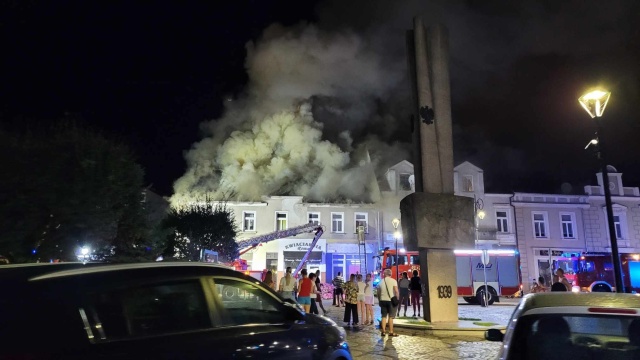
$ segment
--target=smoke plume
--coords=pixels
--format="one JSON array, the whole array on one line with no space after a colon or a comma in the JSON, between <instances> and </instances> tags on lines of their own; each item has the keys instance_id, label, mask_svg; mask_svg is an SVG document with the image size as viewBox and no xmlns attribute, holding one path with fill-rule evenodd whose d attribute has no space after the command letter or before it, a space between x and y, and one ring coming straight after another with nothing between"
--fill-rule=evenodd
<instances>
[{"instance_id":1,"label":"smoke plume","mask_svg":"<svg viewBox=\"0 0 640 360\"><path fill-rule=\"evenodd\" d=\"M386 62L380 50L354 33L347 31L327 33L310 24L288 29L274 24L265 30L263 36L255 43L248 43L246 65L249 81L245 94L238 99L227 102L224 117L202 124L206 136L186 153L188 170L174 185L173 202L187 201L208 194L216 198L252 201L258 200L264 195L303 195L306 200L321 202L339 201L376 202L375 167L387 166L408 156L408 144L388 145L398 122L391 112L405 73L403 63Z\"/></svg>"}]
</instances>

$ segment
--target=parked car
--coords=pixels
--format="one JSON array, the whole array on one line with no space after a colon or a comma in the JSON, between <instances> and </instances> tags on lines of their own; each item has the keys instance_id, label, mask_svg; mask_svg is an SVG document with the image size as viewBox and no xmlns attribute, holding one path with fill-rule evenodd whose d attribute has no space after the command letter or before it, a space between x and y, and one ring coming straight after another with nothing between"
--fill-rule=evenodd
<instances>
[{"instance_id":1,"label":"parked car","mask_svg":"<svg viewBox=\"0 0 640 360\"><path fill-rule=\"evenodd\" d=\"M490 329L485 334L486 340L503 342L498 359L542 359L546 360L563 359L640 359L640 296L633 294L611 293L564 293L540 293L526 295L514 312L504 335L499 329Z\"/></svg>"},{"instance_id":2,"label":"parked car","mask_svg":"<svg viewBox=\"0 0 640 360\"><path fill-rule=\"evenodd\" d=\"M345 331L328 318L304 313L299 306L285 301L263 283L241 273L221 266L199 263L142 263L125 265L61 264L6 265L0 269L0 278L5 290L0 297L0 359L5 358L162 359L264 359L352 359L345 338Z\"/></svg>"}]
</instances>

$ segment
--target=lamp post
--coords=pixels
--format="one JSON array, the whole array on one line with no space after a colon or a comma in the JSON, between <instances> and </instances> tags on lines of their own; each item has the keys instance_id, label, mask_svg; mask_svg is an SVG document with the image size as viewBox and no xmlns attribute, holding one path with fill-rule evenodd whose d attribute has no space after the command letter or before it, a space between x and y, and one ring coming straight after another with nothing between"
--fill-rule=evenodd
<instances>
[{"instance_id":1,"label":"lamp post","mask_svg":"<svg viewBox=\"0 0 640 360\"><path fill-rule=\"evenodd\" d=\"M601 168L606 210L614 269L615 282L616 292L624 292L624 285L622 280L621 267L614 221L607 165L604 154L603 135L601 120L602 115L609 100L611 93L607 91L596 90L588 93L582 96L578 99L581 105L594 120L596 124L596 138L594 143L593 139L590 143L596 146L598 159L599 159Z\"/></svg>"},{"instance_id":2,"label":"lamp post","mask_svg":"<svg viewBox=\"0 0 640 360\"><path fill-rule=\"evenodd\" d=\"M477 200L474 194L474 212L475 230L475 234L476 246L478 245L477 242L479 239L478 233L479 231L479 220L483 220L486 214L483 210L484 205L483 200L479 198ZM486 272L486 266L488 263L488 254L487 250L483 248L482 253L481 260L483 264L484 285L484 289L483 296L484 302L481 304L483 307L488 305L488 290Z\"/></svg>"},{"instance_id":3,"label":"lamp post","mask_svg":"<svg viewBox=\"0 0 640 360\"><path fill-rule=\"evenodd\" d=\"M398 246L398 240L400 236L399 232L398 231L398 227L400 223L400 220L396 218L392 219L392 224L394 228L395 248L396 257L395 255L396 276L396 280L399 280L398 259L398 251L399 253Z\"/></svg>"}]
</instances>

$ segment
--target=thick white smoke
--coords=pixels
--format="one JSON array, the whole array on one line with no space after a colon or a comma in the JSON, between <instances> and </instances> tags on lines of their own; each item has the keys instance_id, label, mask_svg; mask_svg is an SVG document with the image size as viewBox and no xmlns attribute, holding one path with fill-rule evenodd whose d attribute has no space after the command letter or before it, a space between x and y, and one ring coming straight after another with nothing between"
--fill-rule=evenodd
<instances>
[{"instance_id":1,"label":"thick white smoke","mask_svg":"<svg viewBox=\"0 0 640 360\"><path fill-rule=\"evenodd\" d=\"M207 136L186 153L188 172L174 183L174 203L210 195L217 199L258 200L264 195L302 195L309 201L346 201L368 202L377 200L374 167L407 158L406 145L391 147L378 138L394 132L396 121L381 105L394 94L406 72L402 62L389 63L381 56L382 52L353 33L345 32L327 34L312 26L285 28L275 25L268 28L256 44L248 44L247 68L249 83L245 95L240 99L228 102L223 117L202 125ZM354 144L354 133L363 141ZM362 136L369 133L378 135Z\"/></svg>"}]
</instances>

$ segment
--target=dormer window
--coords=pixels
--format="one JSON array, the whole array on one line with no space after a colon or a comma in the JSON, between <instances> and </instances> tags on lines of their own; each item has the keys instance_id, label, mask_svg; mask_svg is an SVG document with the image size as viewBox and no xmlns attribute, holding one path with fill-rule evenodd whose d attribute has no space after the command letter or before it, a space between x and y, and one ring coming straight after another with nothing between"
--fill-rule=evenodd
<instances>
[{"instance_id":1,"label":"dormer window","mask_svg":"<svg viewBox=\"0 0 640 360\"><path fill-rule=\"evenodd\" d=\"M411 174L405 173L401 173L399 176L399 189L403 191L410 191L412 190L410 180Z\"/></svg>"},{"instance_id":2,"label":"dormer window","mask_svg":"<svg viewBox=\"0 0 640 360\"><path fill-rule=\"evenodd\" d=\"M462 180L462 190L465 192L474 192L473 181L473 176L471 175L465 175Z\"/></svg>"}]
</instances>

